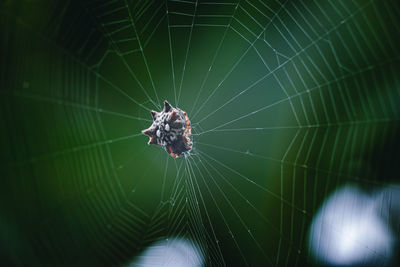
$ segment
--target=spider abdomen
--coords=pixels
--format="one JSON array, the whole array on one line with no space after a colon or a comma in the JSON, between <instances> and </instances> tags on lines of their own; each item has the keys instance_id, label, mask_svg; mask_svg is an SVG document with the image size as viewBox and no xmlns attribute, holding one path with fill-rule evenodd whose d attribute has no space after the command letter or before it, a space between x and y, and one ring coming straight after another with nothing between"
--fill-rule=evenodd
<instances>
[{"instance_id":1,"label":"spider abdomen","mask_svg":"<svg viewBox=\"0 0 400 267\"><path fill-rule=\"evenodd\" d=\"M173 157L176 158L191 150L192 144L190 139L191 131L191 125L186 113L181 109L172 107L165 99L164 104L164 108L161 112L151 111L153 118L153 123L149 128L142 131L142 133L150 137L148 144L153 144L163 146L167 152Z\"/></svg>"}]
</instances>

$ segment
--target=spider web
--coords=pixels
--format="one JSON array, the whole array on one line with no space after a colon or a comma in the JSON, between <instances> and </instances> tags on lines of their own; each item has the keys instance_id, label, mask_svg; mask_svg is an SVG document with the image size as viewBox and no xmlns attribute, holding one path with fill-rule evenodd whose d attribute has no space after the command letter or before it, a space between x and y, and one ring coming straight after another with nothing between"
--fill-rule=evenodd
<instances>
[{"instance_id":1,"label":"spider web","mask_svg":"<svg viewBox=\"0 0 400 267\"><path fill-rule=\"evenodd\" d=\"M11 173L17 177L32 177L32 171L48 185L31 194L55 202L44 207L30 206L39 213L32 218L38 225L37 232L26 235L37 261L49 253L51 262L64 263L69 261L62 251L71 246L87 251L89 256L76 255L77 263L96 262L111 266L126 263L149 243L170 237L184 237L196 243L208 266L292 266L303 265L312 261L306 246L306 233L312 217L325 197L338 186L349 181L368 187L385 183L368 163L385 153L383 140L393 141L399 118L399 6L393 1L196 1L176 0L160 1L61 1L50 10L55 14L49 24L30 26L29 18L18 20L17 40L27 35L34 41L28 48L22 41L15 46L23 53L17 57L15 83L6 83L2 95L11 101L3 108L5 117L22 116L17 110L35 111L29 116L42 119L40 126L21 118L25 130L12 141L15 156L6 158ZM151 123L150 109L160 110L164 99L187 112L192 125L194 147L189 155L175 160L158 147L146 146L147 139L139 133ZM4 121L4 128L17 129L16 119ZM31 65L42 64L37 78ZM50 50L32 55L39 45ZM74 202L64 210L57 207L68 201ZM18 16L11 12L6 15L10 21ZM20 174L13 172L13 168L21 168ZM18 137L26 141L18 145ZM1 73L7 73L4 63ZM50 183L50 174L56 177Z\"/></svg>"}]
</instances>

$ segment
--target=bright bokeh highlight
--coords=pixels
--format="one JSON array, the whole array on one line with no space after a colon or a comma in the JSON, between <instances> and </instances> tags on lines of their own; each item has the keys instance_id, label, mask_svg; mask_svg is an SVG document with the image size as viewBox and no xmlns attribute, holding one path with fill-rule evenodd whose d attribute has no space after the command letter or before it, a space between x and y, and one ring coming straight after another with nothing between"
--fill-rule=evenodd
<instances>
[{"instance_id":1,"label":"bright bokeh highlight","mask_svg":"<svg viewBox=\"0 0 400 267\"><path fill-rule=\"evenodd\" d=\"M315 259L320 263L336 266L370 265L383 266L389 264L393 252L393 248L395 239L392 233L390 225L381 215L380 211L382 202L377 200L375 196L365 194L356 187L350 186L346 186L331 195L323 204L315 216L309 231L309 248Z\"/></svg>"},{"instance_id":2,"label":"bright bokeh highlight","mask_svg":"<svg viewBox=\"0 0 400 267\"><path fill-rule=\"evenodd\" d=\"M204 261L204 257L201 252L198 246L190 241L185 239L179 238L171 238L156 242L151 245L136 258L129 266L132 267L154 267L158 266L169 267L199 267L203 266Z\"/></svg>"}]
</instances>

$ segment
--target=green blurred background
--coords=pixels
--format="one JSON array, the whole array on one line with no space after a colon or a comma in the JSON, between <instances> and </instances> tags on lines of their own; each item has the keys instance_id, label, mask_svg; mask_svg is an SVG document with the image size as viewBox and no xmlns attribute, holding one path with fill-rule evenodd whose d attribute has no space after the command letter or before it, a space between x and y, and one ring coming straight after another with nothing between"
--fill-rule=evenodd
<instances>
[{"instance_id":1,"label":"green blurred background","mask_svg":"<svg viewBox=\"0 0 400 267\"><path fill-rule=\"evenodd\" d=\"M355 183L366 190L373 190L386 184L398 181L398 126L400 103L399 59L400 7L397 1L182 1L126 1L8 0L0 2L1 102L0 257L5 266L67 265L82 266L120 266L129 262L149 244L163 238L180 236L192 240L201 247L207 266L291 266L313 264L307 249L307 230L314 213L328 194L345 183ZM194 146L189 156L173 159L162 148L147 145L147 138L139 133L151 124L150 109L160 110L163 99L186 111L191 121Z\"/></svg>"}]
</instances>

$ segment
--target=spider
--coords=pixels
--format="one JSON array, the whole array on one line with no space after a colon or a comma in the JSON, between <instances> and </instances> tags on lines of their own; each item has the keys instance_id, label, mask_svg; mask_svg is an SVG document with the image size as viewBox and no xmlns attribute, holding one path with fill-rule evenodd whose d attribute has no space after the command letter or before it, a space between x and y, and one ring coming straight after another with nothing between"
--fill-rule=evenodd
<instances>
[{"instance_id":1,"label":"spider","mask_svg":"<svg viewBox=\"0 0 400 267\"><path fill-rule=\"evenodd\" d=\"M181 156L192 149L192 143L190 139L191 133L191 125L186 112L178 108L172 107L165 99L163 111L157 112L153 110L150 111L153 118L153 123L149 128L142 131L143 134L150 137L148 144L152 144L162 146L174 159Z\"/></svg>"}]
</instances>

